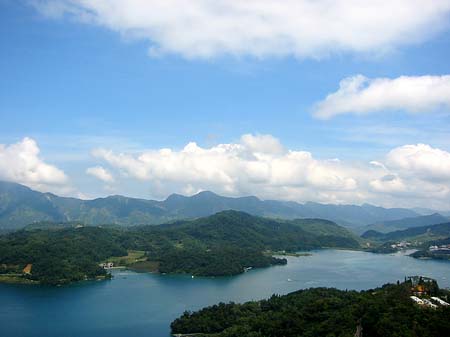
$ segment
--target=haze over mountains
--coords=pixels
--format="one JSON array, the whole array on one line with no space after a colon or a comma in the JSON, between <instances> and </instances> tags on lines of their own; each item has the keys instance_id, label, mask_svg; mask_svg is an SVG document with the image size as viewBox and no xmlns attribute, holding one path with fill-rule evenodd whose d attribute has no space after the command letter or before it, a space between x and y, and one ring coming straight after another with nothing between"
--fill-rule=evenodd
<instances>
[{"instance_id":1,"label":"haze over mountains","mask_svg":"<svg viewBox=\"0 0 450 337\"><path fill-rule=\"evenodd\" d=\"M406 218L395 220L380 222L365 226L354 230L358 233L363 233L369 231L375 231L381 233L386 233L403 230L410 228L432 225L448 222L450 219L438 213L432 213L434 214Z\"/></svg>"},{"instance_id":2,"label":"haze over mountains","mask_svg":"<svg viewBox=\"0 0 450 337\"><path fill-rule=\"evenodd\" d=\"M108 224L116 224L126 226L142 224L158 224L178 219L195 218L206 216L225 210L231 209L261 216L291 219L296 218L319 218L333 221L349 228L355 228L370 224L421 216L411 209L397 208L386 208L365 204L360 206L354 205L342 205L324 204L309 202L303 204L285 201L261 200L254 196L234 198L220 196L211 192L202 192L190 197L174 194L162 201L139 199L120 196L112 196L90 200L84 200L73 198L60 197L50 193L41 193L19 184L8 182L0 182L0 228L7 229L17 229L34 222L45 221L63 222L76 221L91 225Z\"/></svg>"},{"instance_id":3,"label":"haze over mountains","mask_svg":"<svg viewBox=\"0 0 450 337\"><path fill-rule=\"evenodd\" d=\"M420 226L408 228L403 230L398 230L386 233L382 233L374 230L370 230L364 233L362 237L366 239L382 241L395 241L409 239L419 239L419 238L423 241L428 241L433 239L446 238L450 237L450 222L445 222L447 223L442 223L424 226Z\"/></svg>"}]
</instances>

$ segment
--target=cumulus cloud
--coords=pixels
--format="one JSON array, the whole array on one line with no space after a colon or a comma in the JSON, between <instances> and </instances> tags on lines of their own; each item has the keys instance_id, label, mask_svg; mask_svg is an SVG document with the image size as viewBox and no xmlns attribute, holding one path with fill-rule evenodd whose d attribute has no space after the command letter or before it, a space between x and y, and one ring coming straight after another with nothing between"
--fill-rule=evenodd
<instances>
[{"instance_id":1,"label":"cumulus cloud","mask_svg":"<svg viewBox=\"0 0 450 337\"><path fill-rule=\"evenodd\" d=\"M370 79L362 75L355 76L346 78L340 82L339 89L335 92L329 95L322 101L317 104L314 113L316 117L324 119L331 118L338 115L350 113L357 114L365 114L389 110L402 110L413 113L428 112L441 108L450 109L450 75L436 76L402 76L394 79L382 78Z\"/></svg>"},{"instance_id":2,"label":"cumulus cloud","mask_svg":"<svg viewBox=\"0 0 450 337\"><path fill-rule=\"evenodd\" d=\"M437 208L447 209L450 197L450 153L440 149L434 148L429 145L423 144L418 144L414 145L406 145L395 148L388 152L382 165L383 171L380 171L381 176L371 180L370 185L371 189L377 193L381 193L382 197L390 196L397 197L417 200L416 205L431 205L435 204Z\"/></svg>"},{"instance_id":3,"label":"cumulus cloud","mask_svg":"<svg viewBox=\"0 0 450 337\"><path fill-rule=\"evenodd\" d=\"M415 145L407 145L396 148L390 151L387 156L387 164L391 167L402 171L406 174L420 177L425 180L450 181L450 153L446 151L429 146L425 144L419 144Z\"/></svg>"},{"instance_id":4,"label":"cumulus cloud","mask_svg":"<svg viewBox=\"0 0 450 337\"><path fill-rule=\"evenodd\" d=\"M288 149L271 135L248 135L242 136L239 142L220 144L206 148L192 142L179 150L166 148L150 150L139 153L118 153L108 149L95 149L92 155L119 171L119 177L143 182L158 189L163 196L174 192L191 194L203 190L211 190L221 194L236 196L243 195L255 195L267 199L279 199L299 201L314 201L334 203L355 203L370 202L387 206L413 207L427 202L430 207L447 208L450 197L449 152L423 144L402 146L393 149L381 158L367 163L358 163L315 158L311 152Z\"/></svg>"},{"instance_id":5,"label":"cumulus cloud","mask_svg":"<svg viewBox=\"0 0 450 337\"><path fill-rule=\"evenodd\" d=\"M69 15L83 22L102 26L128 37L149 41L149 54L160 56L166 53L181 55L188 58L210 58L223 55L263 57L272 56L294 56L300 58L311 57L315 58L338 52L371 52L379 53L402 45L420 42L446 27L450 8L450 2L446 0L370 0L366 1L352 0L331 1L327 0L253 0L247 1L237 0L37 0L31 0L42 13L51 16L60 16Z\"/></svg>"},{"instance_id":6,"label":"cumulus cloud","mask_svg":"<svg viewBox=\"0 0 450 337\"><path fill-rule=\"evenodd\" d=\"M40 157L40 150L35 140L26 137L22 140L14 144L8 145L0 144L0 179L24 184L36 189L46 191L53 190L64 194L69 191L68 182L68 178L62 170L54 166L43 161Z\"/></svg>"},{"instance_id":7,"label":"cumulus cloud","mask_svg":"<svg viewBox=\"0 0 450 337\"><path fill-rule=\"evenodd\" d=\"M112 174L107 170L101 166L96 166L94 167L89 167L86 171L87 174L92 176L102 181L107 183L111 183L114 182L114 178Z\"/></svg>"},{"instance_id":8,"label":"cumulus cloud","mask_svg":"<svg viewBox=\"0 0 450 337\"><path fill-rule=\"evenodd\" d=\"M179 151L170 149L150 150L137 155L122 153L115 153L111 150L99 149L93 151L94 156L103 160L121 171L123 175L145 181L173 183L183 186L183 190L199 190L212 189L218 192L237 195L247 192L264 191L270 189L288 187L300 190L315 189L323 189L337 191L350 191L356 188L357 184L352 175L352 170L344 167L337 161L323 161L315 159L310 152L286 150L277 139L268 135L243 135L239 143L221 144L208 148L202 148L192 141Z\"/></svg>"}]
</instances>

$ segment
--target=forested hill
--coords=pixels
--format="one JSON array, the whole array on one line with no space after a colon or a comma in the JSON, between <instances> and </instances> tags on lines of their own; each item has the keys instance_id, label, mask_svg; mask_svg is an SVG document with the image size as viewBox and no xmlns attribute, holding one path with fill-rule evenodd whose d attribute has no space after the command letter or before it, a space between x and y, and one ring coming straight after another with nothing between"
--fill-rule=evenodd
<instances>
[{"instance_id":1,"label":"forested hill","mask_svg":"<svg viewBox=\"0 0 450 337\"><path fill-rule=\"evenodd\" d=\"M389 241L409 239L418 237L422 237L422 241L425 241L440 238L446 237L450 236L450 222L426 226L409 228L409 229L397 231L386 233L382 233L375 231L371 230L364 233L362 237L366 239L370 239L380 241Z\"/></svg>"},{"instance_id":2,"label":"forested hill","mask_svg":"<svg viewBox=\"0 0 450 337\"><path fill-rule=\"evenodd\" d=\"M64 283L102 275L102 271L97 268L98 263L112 256L124 256L130 250L142 251L146 260L154 266L156 270L166 273L185 273L210 276L231 275L243 272L245 267L264 267L274 264L283 264L286 260L273 258L271 252L284 250L292 252L323 247L359 248L358 239L345 229L331 222L311 219L307 220L282 221L253 216L238 211L224 211L209 217L163 225L134 227L126 229L91 227L52 227L52 229L23 230L0 236L0 265L4 269L0 273L20 273L26 264L33 264L32 274L26 277L42 282L53 284Z\"/></svg>"},{"instance_id":3,"label":"forested hill","mask_svg":"<svg viewBox=\"0 0 450 337\"><path fill-rule=\"evenodd\" d=\"M186 312L171 324L172 334L187 334L196 332L195 336L202 337L212 336L219 337L252 337L275 336L291 337L340 336L350 337L357 336L371 337L404 336L430 337L447 336L450 329L450 307L441 306L436 309L420 307L411 300L411 284L409 282L398 285L386 285L380 288L360 292L321 288L302 290L283 296L275 295L266 300L241 304L231 303L227 304L221 303L193 313ZM431 295L448 296L448 291L443 291L436 288ZM356 330L363 333L356 335Z\"/></svg>"},{"instance_id":4,"label":"forested hill","mask_svg":"<svg viewBox=\"0 0 450 337\"><path fill-rule=\"evenodd\" d=\"M46 221L57 222L66 222L73 221L91 225L108 224L116 224L126 226L130 226L142 224L158 224L180 219L205 217L224 210L233 210L242 211L254 215L276 218L290 219L301 218L318 218L330 220L348 227L358 227L372 223L418 216L416 212L407 209L397 208L388 209L367 204L359 206L355 205L337 205L308 202L304 204L293 202L266 200L261 200L254 196L234 198L220 196L211 192L205 191L190 197L174 194L162 201L138 199L121 196L113 196L91 200L60 197L50 193L41 193L19 184L0 181L0 229L19 229L34 222Z\"/></svg>"},{"instance_id":5,"label":"forested hill","mask_svg":"<svg viewBox=\"0 0 450 337\"><path fill-rule=\"evenodd\" d=\"M358 233L363 233L367 231L372 230L383 233L385 233L408 229L408 228L428 226L448 222L450 219L438 213L433 214L421 216L388 221L372 224L358 229Z\"/></svg>"}]
</instances>

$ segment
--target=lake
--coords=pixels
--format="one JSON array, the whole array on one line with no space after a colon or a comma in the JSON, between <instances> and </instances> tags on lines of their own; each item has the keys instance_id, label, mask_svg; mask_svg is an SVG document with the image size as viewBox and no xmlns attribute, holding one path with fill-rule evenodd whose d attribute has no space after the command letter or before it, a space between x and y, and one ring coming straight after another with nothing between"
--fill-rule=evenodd
<instances>
[{"instance_id":1,"label":"lake","mask_svg":"<svg viewBox=\"0 0 450 337\"><path fill-rule=\"evenodd\" d=\"M70 286L53 288L53 287L0 284L0 337L77 337L84 336L107 337L165 337L169 336L169 323L186 310L195 310L221 301L225 302L234 301L238 302L269 297L273 293L284 294L303 288L323 286L345 289L367 289L379 286L385 283L404 279L408 275L425 275L436 279L441 287L450 287L450 263L445 261L417 260L400 253L392 255L383 255L356 251L334 250L312 251L313 256L299 257L288 257L288 265L254 270L238 276L218 278L193 278L189 276L136 273L128 271L114 271L114 279L110 281L84 283Z\"/></svg>"}]
</instances>

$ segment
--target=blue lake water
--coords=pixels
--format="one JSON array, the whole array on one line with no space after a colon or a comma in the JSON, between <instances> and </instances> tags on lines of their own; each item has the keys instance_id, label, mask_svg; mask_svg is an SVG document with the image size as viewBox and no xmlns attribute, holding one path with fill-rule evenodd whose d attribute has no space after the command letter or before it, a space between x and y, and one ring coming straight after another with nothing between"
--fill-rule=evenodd
<instances>
[{"instance_id":1,"label":"blue lake water","mask_svg":"<svg viewBox=\"0 0 450 337\"><path fill-rule=\"evenodd\" d=\"M379 286L385 283L401 280L408 275L425 275L437 279L441 287L450 287L450 263L445 261L417 260L401 254L385 255L353 251L335 250L320 250L307 257L288 257L288 265L256 270L234 277L218 278L192 278L188 276L177 276L115 271L113 281L93 282L55 288L49 287L0 284L0 337L75 337L84 336L107 337L165 337L169 336L169 323L186 310L195 310L221 301L225 302L234 301L238 302L269 297L272 293L285 294L299 289L319 286L336 287L342 289L367 289Z\"/></svg>"}]
</instances>

